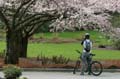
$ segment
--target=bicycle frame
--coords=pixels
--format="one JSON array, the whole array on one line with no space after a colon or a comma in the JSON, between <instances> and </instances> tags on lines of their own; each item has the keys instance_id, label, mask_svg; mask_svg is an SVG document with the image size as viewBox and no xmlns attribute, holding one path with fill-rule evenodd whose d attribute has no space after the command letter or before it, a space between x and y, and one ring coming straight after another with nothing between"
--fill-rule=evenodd
<instances>
[{"instance_id":1,"label":"bicycle frame","mask_svg":"<svg viewBox=\"0 0 120 79\"><path fill-rule=\"evenodd\" d=\"M94 61L93 62L92 57L96 55L95 54L91 54L91 52L88 57L90 56L91 58L90 63L86 62L88 63L87 68L85 72L89 72L88 71L90 72L87 74L91 73L95 76L99 76L102 72L103 68L102 69L102 64L98 61ZM76 61L76 63L75 67L73 71L73 74L75 74L76 70L79 68L80 64L80 62L82 54L79 50L76 50L76 52L80 54L80 56L79 60ZM94 73L94 65L96 64L100 66L97 68L98 70L99 68L101 69L97 71L97 74L96 71ZM96 69L96 65L95 68ZM93 69L92 70L92 68L93 68Z\"/></svg>"}]
</instances>

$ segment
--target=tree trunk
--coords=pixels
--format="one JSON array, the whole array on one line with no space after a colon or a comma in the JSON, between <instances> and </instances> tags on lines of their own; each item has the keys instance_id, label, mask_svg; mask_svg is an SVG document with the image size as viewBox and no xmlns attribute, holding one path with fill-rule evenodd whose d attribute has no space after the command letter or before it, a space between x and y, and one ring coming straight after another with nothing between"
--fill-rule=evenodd
<instances>
[{"instance_id":1,"label":"tree trunk","mask_svg":"<svg viewBox=\"0 0 120 79\"><path fill-rule=\"evenodd\" d=\"M13 32L9 30L6 32L6 36L7 48L5 60L6 65L7 64L18 64L19 59L19 55L21 51L21 37L19 32Z\"/></svg>"},{"instance_id":2,"label":"tree trunk","mask_svg":"<svg viewBox=\"0 0 120 79\"><path fill-rule=\"evenodd\" d=\"M27 53L28 41L28 37L26 36L27 37L23 37L22 40L22 49L20 50L22 50L20 54L20 57L27 58Z\"/></svg>"}]
</instances>

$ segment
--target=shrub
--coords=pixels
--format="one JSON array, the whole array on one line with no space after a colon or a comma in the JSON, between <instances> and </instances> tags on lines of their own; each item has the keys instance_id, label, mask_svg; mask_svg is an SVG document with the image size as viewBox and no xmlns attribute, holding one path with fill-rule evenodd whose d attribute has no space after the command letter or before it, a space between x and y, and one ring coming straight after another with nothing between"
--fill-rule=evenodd
<instances>
[{"instance_id":1,"label":"shrub","mask_svg":"<svg viewBox=\"0 0 120 79\"><path fill-rule=\"evenodd\" d=\"M22 70L20 69L21 68L13 65L7 65L9 66L4 66L3 69L4 77L7 79L14 79L19 78L22 74Z\"/></svg>"},{"instance_id":2,"label":"shrub","mask_svg":"<svg viewBox=\"0 0 120 79\"><path fill-rule=\"evenodd\" d=\"M67 63L71 60L68 58L66 58L61 55L59 56L53 56L52 58L52 62L56 64L69 64Z\"/></svg>"},{"instance_id":3,"label":"shrub","mask_svg":"<svg viewBox=\"0 0 120 79\"><path fill-rule=\"evenodd\" d=\"M37 59L37 61L40 61L41 59L41 64L44 65L48 64L50 60L49 58L43 55L39 56L38 54Z\"/></svg>"},{"instance_id":4,"label":"shrub","mask_svg":"<svg viewBox=\"0 0 120 79\"><path fill-rule=\"evenodd\" d=\"M0 51L0 56L1 58L5 57L5 55L6 51L4 50L2 51Z\"/></svg>"},{"instance_id":5,"label":"shrub","mask_svg":"<svg viewBox=\"0 0 120 79\"><path fill-rule=\"evenodd\" d=\"M120 39L116 41L115 41L114 45L116 49L119 49L120 51Z\"/></svg>"},{"instance_id":6,"label":"shrub","mask_svg":"<svg viewBox=\"0 0 120 79\"><path fill-rule=\"evenodd\" d=\"M104 45L100 45L97 47L102 48L106 48L106 46Z\"/></svg>"}]
</instances>

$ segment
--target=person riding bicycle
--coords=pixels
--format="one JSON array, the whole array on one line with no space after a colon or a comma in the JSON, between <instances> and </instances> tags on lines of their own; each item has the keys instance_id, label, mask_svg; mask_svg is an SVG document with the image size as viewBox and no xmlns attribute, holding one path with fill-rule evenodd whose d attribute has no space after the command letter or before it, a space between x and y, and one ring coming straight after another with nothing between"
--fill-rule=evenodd
<instances>
[{"instance_id":1,"label":"person riding bicycle","mask_svg":"<svg viewBox=\"0 0 120 79\"><path fill-rule=\"evenodd\" d=\"M81 75L84 75L84 72L87 71L88 71L89 76L90 75L89 66L89 64L91 60L90 55L92 47L92 41L90 39L90 35L91 34L87 33L86 32L84 40L81 42L81 45L83 45L83 52L81 58L82 63L81 70ZM86 69L86 70L85 71L85 69Z\"/></svg>"}]
</instances>

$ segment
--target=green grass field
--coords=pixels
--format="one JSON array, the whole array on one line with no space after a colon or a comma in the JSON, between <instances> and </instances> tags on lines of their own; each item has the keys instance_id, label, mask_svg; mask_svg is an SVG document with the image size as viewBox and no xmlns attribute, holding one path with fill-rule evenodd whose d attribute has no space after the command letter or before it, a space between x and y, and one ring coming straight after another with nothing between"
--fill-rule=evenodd
<instances>
[{"instance_id":1,"label":"green grass field","mask_svg":"<svg viewBox=\"0 0 120 79\"><path fill-rule=\"evenodd\" d=\"M82 51L82 48L80 44L78 43L72 43L58 44L44 43L30 43L28 47L28 57L37 57L39 55L44 55L50 58L53 56L58 56L62 55L67 58L69 58L73 60L79 59L78 58L79 54L75 51L77 49L81 51ZM93 49L93 51L91 51L97 55L93 58L102 60L109 59L120 59L120 51L114 50L99 50ZM5 49L5 42L0 42L0 48L1 46L0 51L1 51Z\"/></svg>"},{"instance_id":2,"label":"green grass field","mask_svg":"<svg viewBox=\"0 0 120 79\"><path fill-rule=\"evenodd\" d=\"M40 55L44 55L48 57L63 55L64 57L69 58L73 60L79 59L78 58L79 54L75 51L77 49L81 51L82 53L82 45L81 47L80 42L76 42L78 43L64 43L60 44L46 43L29 43L28 48L28 57L36 57ZM96 45L98 44L102 44L109 45L113 43L105 37L105 36L98 32L94 31L83 31L81 32L69 32L57 33L57 37L66 39L71 38L82 38L85 33L88 32L92 35L91 36L92 40L94 40L94 43L92 43ZM98 59L102 59L100 60L109 59L120 59L120 51L116 50L107 50L93 49L93 51L91 51L97 55L93 58ZM55 37L53 33L44 33L44 34L35 34L34 37L37 38L41 37L41 36L42 35L42 37L46 38L50 39L51 38ZM0 52L4 50L6 47L6 45L4 41L0 41Z\"/></svg>"},{"instance_id":3,"label":"green grass field","mask_svg":"<svg viewBox=\"0 0 120 79\"><path fill-rule=\"evenodd\" d=\"M73 43L59 44L49 44L43 43L45 44L39 43L41 44L36 43L32 44L29 44L28 51L29 52L28 55L30 57L36 56L35 57L42 54L43 55L47 56L48 57L63 55L63 56L71 59L74 60L78 59L79 54L75 51L77 49L81 51L82 53L82 48L80 44L78 43ZM102 60L107 59L120 59L120 51L114 50L99 50L93 49L93 50L92 52L97 55L93 58Z\"/></svg>"},{"instance_id":4,"label":"green grass field","mask_svg":"<svg viewBox=\"0 0 120 79\"><path fill-rule=\"evenodd\" d=\"M49 39L56 37L60 38L63 39L61 38L66 39L82 39L84 37L85 33L90 33L91 37L91 38L95 44L99 45L103 44L101 45L111 45L112 43L112 41L107 39L107 37L103 34L97 31L80 31L76 32L64 32L60 33L62 32L58 33L39 33L34 35L33 37L36 38L40 38L41 37Z\"/></svg>"}]
</instances>

